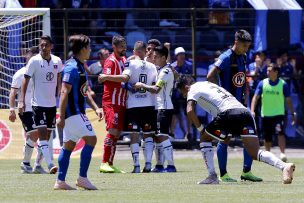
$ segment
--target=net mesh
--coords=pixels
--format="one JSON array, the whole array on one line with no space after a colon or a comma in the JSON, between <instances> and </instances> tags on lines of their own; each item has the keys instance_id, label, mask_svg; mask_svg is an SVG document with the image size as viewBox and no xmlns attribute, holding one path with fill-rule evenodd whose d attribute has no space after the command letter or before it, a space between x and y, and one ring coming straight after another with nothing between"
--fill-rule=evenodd
<instances>
[{"instance_id":1,"label":"net mesh","mask_svg":"<svg viewBox=\"0 0 304 203\"><path fill-rule=\"evenodd\" d=\"M38 46L39 41L39 37L43 34L43 14L27 15L6 15L0 14L0 109L9 108L9 93L12 80L14 73L25 65L25 59L24 57L26 50L34 46Z\"/></svg>"}]
</instances>

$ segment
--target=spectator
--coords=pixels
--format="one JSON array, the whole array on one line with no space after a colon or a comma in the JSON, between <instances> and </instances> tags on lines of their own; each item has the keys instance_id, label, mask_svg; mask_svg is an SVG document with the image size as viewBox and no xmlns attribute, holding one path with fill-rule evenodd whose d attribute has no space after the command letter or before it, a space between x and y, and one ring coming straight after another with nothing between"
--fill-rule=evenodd
<instances>
[{"instance_id":1,"label":"spectator","mask_svg":"<svg viewBox=\"0 0 304 203\"><path fill-rule=\"evenodd\" d=\"M92 86L92 91L95 93L93 98L96 104L100 107L102 106L101 97L102 99L103 89L103 84L99 84L98 81L98 77L97 77L102 71L104 64L105 60L109 57L109 51L107 48L103 48L99 50L97 54L99 59L98 61L90 65L88 69L89 70L89 74L93 76L90 77L91 88Z\"/></svg>"},{"instance_id":2,"label":"spectator","mask_svg":"<svg viewBox=\"0 0 304 203\"><path fill-rule=\"evenodd\" d=\"M177 89L173 89L172 98L174 109L171 126L171 133L174 134L174 130L176 127L177 122L179 122L180 129L181 129L183 133L185 138L186 138L190 141L192 141L191 127L191 123L187 118L187 129L185 129L184 123L183 114L186 115L186 99L179 93ZM172 68L180 75L184 75L191 76L192 74L192 63L186 60L185 53L185 49L182 47L178 47L174 50L175 58L176 56L176 61L171 64Z\"/></svg>"}]
</instances>

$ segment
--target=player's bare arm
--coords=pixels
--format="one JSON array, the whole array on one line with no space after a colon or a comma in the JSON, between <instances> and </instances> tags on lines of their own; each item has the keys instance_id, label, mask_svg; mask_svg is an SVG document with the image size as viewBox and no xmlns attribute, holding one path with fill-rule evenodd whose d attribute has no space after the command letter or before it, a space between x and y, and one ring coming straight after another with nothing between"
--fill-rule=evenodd
<instances>
[{"instance_id":1,"label":"player's bare arm","mask_svg":"<svg viewBox=\"0 0 304 203\"><path fill-rule=\"evenodd\" d=\"M126 83L129 79L130 77L129 76L124 74L122 75L112 75L100 74L98 77L98 79L99 83L106 82L104 81L120 82L124 82Z\"/></svg>"},{"instance_id":2,"label":"player's bare arm","mask_svg":"<svg viewBox=\"0 0 304 203\"><path fill-rule=\"evenodd\" d=\"M203 129L200 128L203 128L201 123L198 118L195 112L196 102L192 100L189 100L187 103L187 116L193 123L197 129L200 129L199 131L201 132Z\"/></svg>"},{"instance_id":3,"label":"player's bare arm","mask_svg":"<svg viewBox=\"0 0 304 203\"><path fill-rule=\"evenodd\" d=\"M255 109L258 101L260 97L259 95L255 94L254 95L253 99L252 97L251 108L251 112L253 116L254 118L255 116Z\"/></svg>"},{"instance_id":4,"label":"player's bare arm","mask_svg":"<svg viewBox=\"0 0 304 203\"><path fill-rule=\"evenodd\" d=\"M213 67L209 72L207 75L207 79L210 83L211 82L215 84L218 84L218 76L220 72L218 68L215 66L213 66Z\"/></svg>"},{"instance_id":5,"label":"player's bare arm","mask_svg":"<svg viewBox=\"0 0 304 203\"><path fill-rule=\"evenodd\" d=\"M292 101L290 97L287 97L285 98L287 106L292 116L292 119L291 124L294 125L296 120L296 114L293 107Z\"/></svg>"},{"instance_id":6,"label":"player's bare arm","mask_svg":"<svg viewBox=\"0 0 304 203\"><path fill-rule=\"evenodd\" d=\"M15 122L16 118L15 109L14 111L15 100L17 92L18 89L14 88L11 88L11 90L9 96L9 107L10 105L9 119L11 122Z\"/></svg>"},{"instance_id":7,"label":"player's bare arm","mask_svg":"<svg viewBox=\"0 0 304 203\"><path fill-rule=\"evenodd\" d=\"M97 106L97 105L93 99L91 94L89 92L87 95L87 99L86 99L89 106L94 110L96 114L99 118L99 120L100 122L103 118L103 110Z\"/></svg>"},{"instance_id":8,"label":"player's bare arm","mask_svg":"<svg viewBox=\"0 0 304 203\"><path fill-rule=\"evenodd\" d=\"M159 93L162 88L163 87L161 87L157 85L150 86L140 82L138 82L134 84L133 88L136 89L140 89L142 88L148 91L153 94L155 94Z\"/></svg>"},{"instance_id":9,"label":"player's bare arm","mask_svg":"<svg viewBox=\"0 0 304 203\"><path fill-rule=\"evenodd\" d=\"M67 83L62 83L61 91L60 95L59 110L59 114L60 116L57 122L57 126L62 129L64 128L65 124L65 111L67 106L68 100L68 95L72 88L72 85L71 85Z\"/></svg>"},{"instance_id":10,"label":"player's bare arm","mask_svg":"<svg viewBox=\"0 0 304 203\"><path fill-rule=\"evenodd\" d=\"M21 88L21 93L20 98L18 102L18 109L20 114L22 115L25 109L25 95L28 87L29 79L30 81L30 76L26 75L24 75L24 79L25 78L22 83Z\"/></svg>"}]
</instances>

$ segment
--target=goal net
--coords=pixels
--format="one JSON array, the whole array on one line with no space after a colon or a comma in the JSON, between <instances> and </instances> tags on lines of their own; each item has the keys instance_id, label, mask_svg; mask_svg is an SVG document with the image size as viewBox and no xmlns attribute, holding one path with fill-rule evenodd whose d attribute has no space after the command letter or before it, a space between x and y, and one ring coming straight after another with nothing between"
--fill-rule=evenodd
<instances>
[{"instance_id":1,"label":"goal net","mask_svg":"<svg viewBox=\"0 0 304 203\"><path fill-rule=\"evenodd\" d=\"M14 73L25 65L25 59L24 57L26 50L34 46L38 47L39 39L44 34L50 35L50 12L49 8L24 8L12 9L6 8L4 9L0 9L0 109L9 108L9 93L12 80Z\"/></svg>"}]
</instances>

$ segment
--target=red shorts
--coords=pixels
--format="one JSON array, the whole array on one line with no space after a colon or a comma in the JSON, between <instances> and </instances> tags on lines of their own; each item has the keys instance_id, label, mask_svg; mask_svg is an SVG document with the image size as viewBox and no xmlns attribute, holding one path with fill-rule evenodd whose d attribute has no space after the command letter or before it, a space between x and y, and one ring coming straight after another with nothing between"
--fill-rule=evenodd
<instances>
[{"instance_id":1,"label":"red shorts","mask_svg":"<svg viewBox=\"0 0 304 203\"><path fill-rule=\"evenodd\" d=\"M103 104L104 117L105 115L106 128L107 132L110 128L117 129L121 131L122 131L124 127L125 112L126 108L123 106L114 105L110 104L105 104L104 106Z\"/></svg>"}]
</instances>

